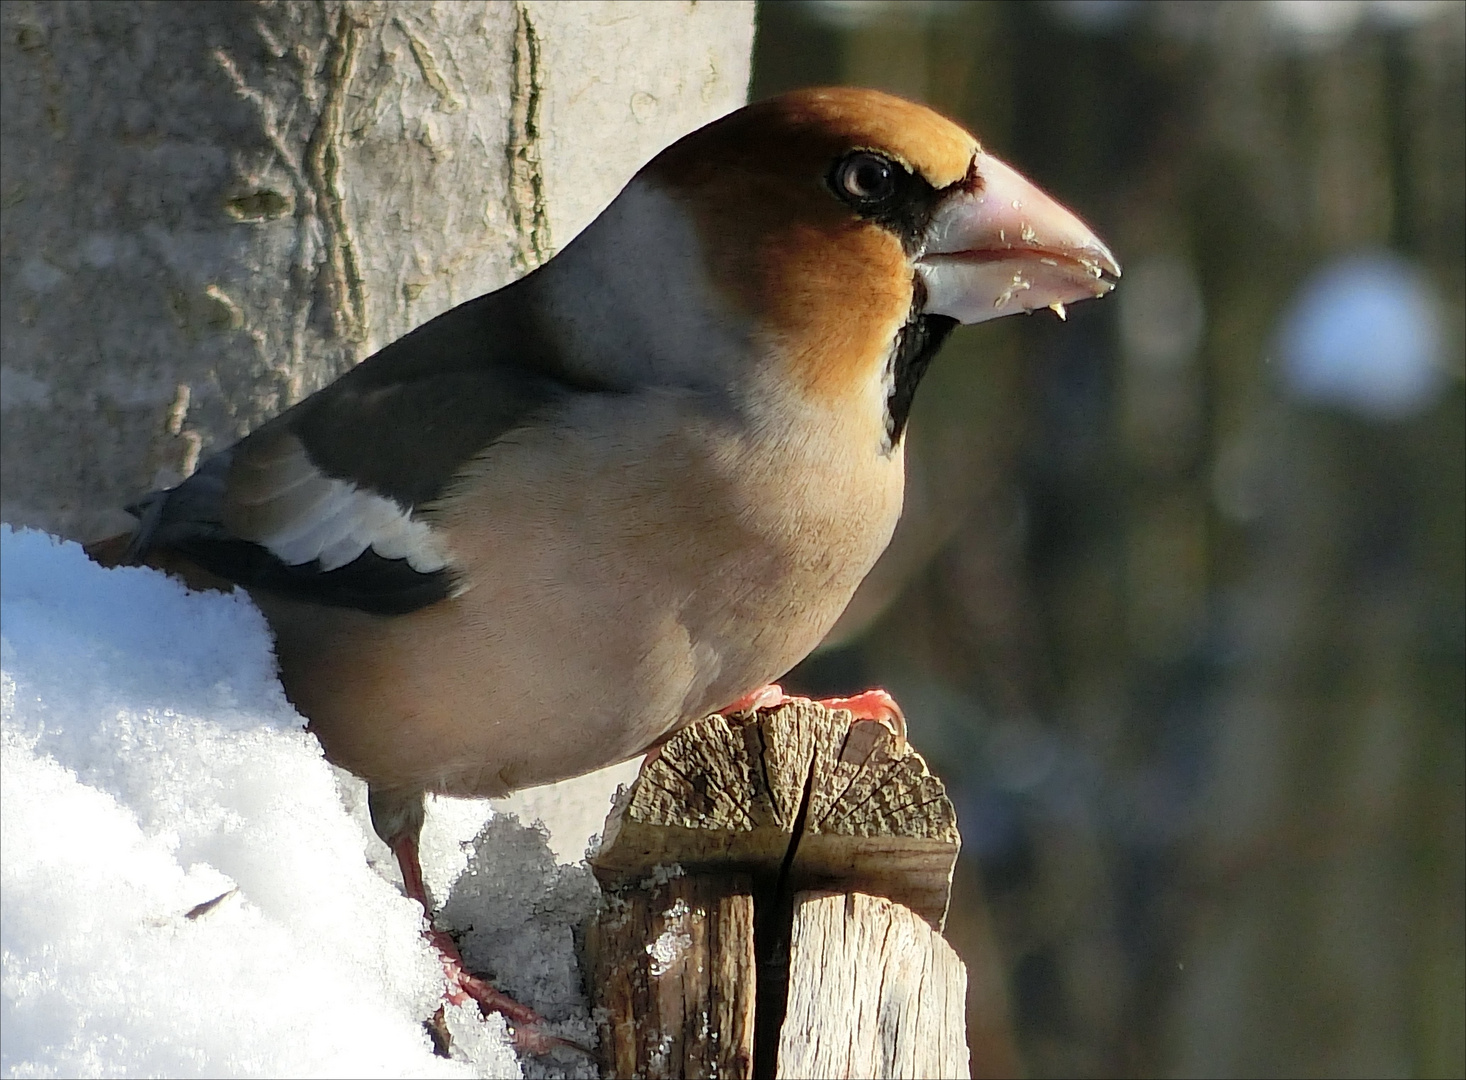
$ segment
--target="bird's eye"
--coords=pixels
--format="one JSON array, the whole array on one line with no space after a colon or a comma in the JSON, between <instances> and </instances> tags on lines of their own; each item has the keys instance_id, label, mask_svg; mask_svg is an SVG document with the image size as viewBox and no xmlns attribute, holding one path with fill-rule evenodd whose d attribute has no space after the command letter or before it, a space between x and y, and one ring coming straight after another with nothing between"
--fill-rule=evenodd
<instances>
[{"instance_id":1,"label":"bird's eye","mask_svg":"<svg viewBox=\"0 0 1466 1080\"><path fill-rule=\"evenodd\" d=\"M899 168L894 162L874 153L862 151L845 156L837 165L832 178L836 192L848 201L862 205L878 204L888 199L896 192Z\"/></svg>"}]
</instances>

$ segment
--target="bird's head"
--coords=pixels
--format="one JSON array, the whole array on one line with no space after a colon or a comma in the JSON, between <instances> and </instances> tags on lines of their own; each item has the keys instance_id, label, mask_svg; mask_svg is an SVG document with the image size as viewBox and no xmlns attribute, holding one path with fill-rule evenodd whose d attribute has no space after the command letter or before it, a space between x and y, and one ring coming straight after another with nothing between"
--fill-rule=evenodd
<instances>
[{"instance_id":1,"label":"bird's head","mask_svg":"<svg viewBox=\"0 0 1466 1080\"><path fill-rule=\"evenodd\" d=\"M916 381L950 326L1063 305L1106 294L1121 271L1112 254L1079 218L983 148L969 132L924 106L864 88L800 90L747 106L682 138L649 163L587 234L581 263L599 263L595 284L615 283L618 311L628 333L652 329L662 376L668 363L717 382L749 352L806 395L826 401L868 393L874 381L900 415L887 418L891 438L898 438ZM632 327L627 321L631 291L648 301L659 325ZM742 348L751 337L761 348Z\"/></svg>"}]
</instances>

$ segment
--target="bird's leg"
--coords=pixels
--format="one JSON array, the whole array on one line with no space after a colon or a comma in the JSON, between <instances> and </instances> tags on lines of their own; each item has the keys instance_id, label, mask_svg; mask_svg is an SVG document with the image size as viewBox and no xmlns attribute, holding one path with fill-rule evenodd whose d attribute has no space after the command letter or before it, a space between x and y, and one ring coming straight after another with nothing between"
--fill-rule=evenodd
<instances>
[{"instance_id":1,"label":"bird's leg","mask_svg":"<svg viewBox=\"0 0 1466 1080\"><path fill-rule=\"evenodd\" d=\"M407 895L422 904L427 925L423 935L438 953L447 982L445 996L451 1004L460 1005L471 999L475 1001L484 1015L499 1013L509 1022L511 1038L517 1050L539 1055L547 1053L556 1046L563 1046L585 1052L589 1052L578 1043L545 1033L540 1027L546 1022L541 1015L495 988L484 979L467 972L456 944L448 933L434 926L431 914L432 909L421 870L417 836L410 831L395 835L389 844L398 862Z\"/></svg>"},{"instance_id":2,"label":"bird's leg","mask_svg":"<svg viewBox=\"0 0 1466 1080\"><path fill-rule=\"evenodd\" d=\"M906 737L906 724L902 710L889 693L881 689L872 689L853 696L816 699L816 703L830 710L845 710L851 713L855 721L875 721L887 725L903 742ZM775 707L799 698L786 695L778 684L770 683L741 697L721 711L724 715Z\"/></svg>"}]
</instances>

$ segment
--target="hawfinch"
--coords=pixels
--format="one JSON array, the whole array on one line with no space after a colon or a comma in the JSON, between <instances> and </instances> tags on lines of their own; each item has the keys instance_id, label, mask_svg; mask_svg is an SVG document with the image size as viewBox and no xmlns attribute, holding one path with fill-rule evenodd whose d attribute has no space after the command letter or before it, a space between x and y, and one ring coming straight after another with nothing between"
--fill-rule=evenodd
<instances>
[{"instance_id":1,"label":"hawfinch","mask_svg":"<svg viewBox=\"0 0 1466 1080\"><path fill-rule=\"evenodd\" d=\"M982 148L970 133L926 108L872 90L804 89L743 108L679 140L644 167L600 216L560 253L524 278L437 316L206 462L185 482L141 499L127 558L192 569L246 587L273 627L283 685L332 760L367 780L374 827L399 857L409 890L426 904L416 851L425 791L486 798L588 772L648 751L689 721L749 700L818 645L888 542L902 505L904 427L921 377L952 327L1104 295L1120 271L1111 253L1078 218Z\"/></svg>"}]
</instances>

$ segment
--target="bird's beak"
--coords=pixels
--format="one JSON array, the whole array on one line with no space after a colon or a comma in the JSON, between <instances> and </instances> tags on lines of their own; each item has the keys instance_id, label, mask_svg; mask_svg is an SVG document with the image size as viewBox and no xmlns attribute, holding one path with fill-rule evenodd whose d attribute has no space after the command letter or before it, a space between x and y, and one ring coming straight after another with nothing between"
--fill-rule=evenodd
<instances>
[{"instance_id":1,"label":"bird's beak","mask_svg":"<svg viewBox=\"0 0 1466 1080\"><path fill-rule=\"evenodd\" d=\"M956 190L938 204L927 233L924 250L915 264L926 288L925 314L947 315L964 323L976 323L1023 311L1051 308L1062 317L1065 305L1109 293L1122 271L1110 251L1079 218L1003 162L979 151L974 162L981 185L976 191Z\"/></svg>"}]
</instances>

